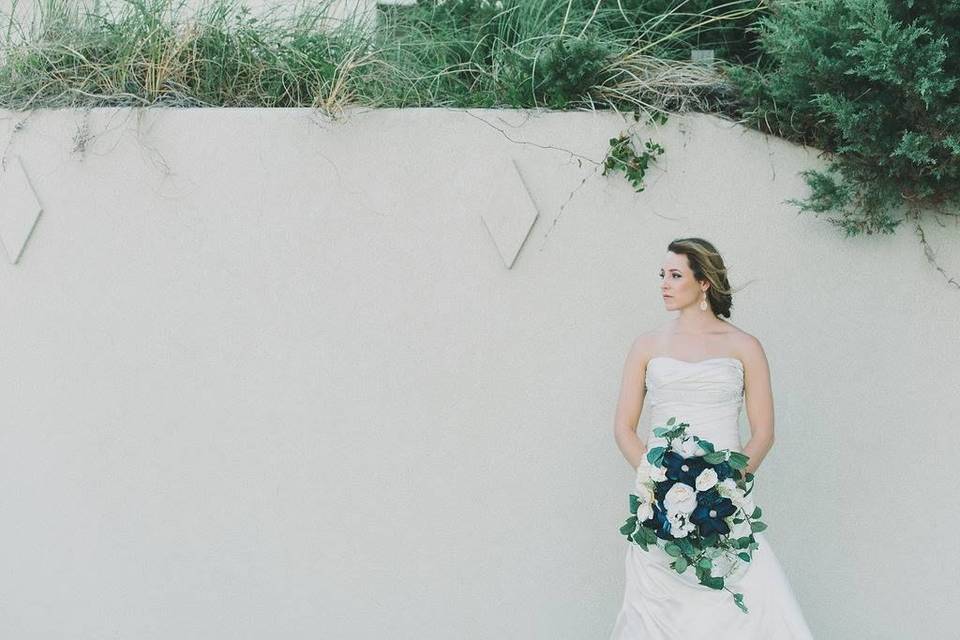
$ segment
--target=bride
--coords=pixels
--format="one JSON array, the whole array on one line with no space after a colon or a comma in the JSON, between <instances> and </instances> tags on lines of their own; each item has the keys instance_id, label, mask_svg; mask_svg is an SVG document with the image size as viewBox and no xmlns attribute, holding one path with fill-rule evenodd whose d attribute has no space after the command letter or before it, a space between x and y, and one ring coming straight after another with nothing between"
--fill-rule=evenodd
<instances>
[{"instance_id":1,"label":"bride","mask_svg":"<svg viewBox=\"0 0 960 640\"><path fill-rule=\"evenodd\" d=\"M716 448L742 452L749 457L745 472L755 474L774 443L774 412L769 369L760 341L720 317L729 318L733 300L723 260L711 243L698 237L671 241L659 275L665 309L680 312L668 325L635 338L626 358L615 419L615 441L626 459L637 472L647 472L646 450L666 443L651 432L643 439L635 431L646 398L650 410L651 427L662 426L671 416L690 425L686 431L710 441ZM743 594L748 613L733 604L730 590L710 588L671 568L662 549L653 545L648 552L627 540L624 598L609 640L785 640L813 638L798 603L766 535L758 531L753 534L759 546L745 571L727 583ZM745 405L751 436L745 447L740 444L738 417Z\"/></svg>"}]
</instances>

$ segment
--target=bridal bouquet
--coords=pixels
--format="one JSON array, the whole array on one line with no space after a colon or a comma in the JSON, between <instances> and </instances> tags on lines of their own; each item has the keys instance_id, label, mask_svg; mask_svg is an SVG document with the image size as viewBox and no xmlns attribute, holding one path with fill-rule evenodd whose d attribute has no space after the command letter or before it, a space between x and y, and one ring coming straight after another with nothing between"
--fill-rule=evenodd
<instances>
[{"instance_id":1,"label":"bridal bouquet","mask_svg":"<svg viewBox=\"0 0 960 640\"><path fill-rule=\"evenodd\" d=\"M752 503L753 473L743 473L749 457L739 451L716 450L710 442L685 432L689 425L671 417L664 426L653 429L654 435L666 439L668 445L651 448L637 471L636 486L637 494L630 494L630 516L619 531L647 552L651 545L662 548L669 558L669 565L680 575L692 567L699 583L708 587L730 591L737 606L747 614L742 594L731 591L724 583L747 569L758 544L753 534L765 530L767 525L760 521L761 509Z\"/></svg>"}]
</instances>

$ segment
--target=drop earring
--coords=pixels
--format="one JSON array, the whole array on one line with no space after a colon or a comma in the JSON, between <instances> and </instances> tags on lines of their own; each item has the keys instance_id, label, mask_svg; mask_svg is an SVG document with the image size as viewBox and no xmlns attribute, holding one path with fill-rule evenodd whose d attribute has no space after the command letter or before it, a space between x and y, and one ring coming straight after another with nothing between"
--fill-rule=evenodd
<instances>
[{"instance_id":1,"label":"drop earring","mask_svg":"<svg viewBox=\"0 0 960 640\"><path fill-rule=\"evenodd\" d=\"M706 300L706 295L704 292L704 295L702 299L699 304L699 306L702 311L706 311L708 308Z\"/></svg>"}]
</instances>

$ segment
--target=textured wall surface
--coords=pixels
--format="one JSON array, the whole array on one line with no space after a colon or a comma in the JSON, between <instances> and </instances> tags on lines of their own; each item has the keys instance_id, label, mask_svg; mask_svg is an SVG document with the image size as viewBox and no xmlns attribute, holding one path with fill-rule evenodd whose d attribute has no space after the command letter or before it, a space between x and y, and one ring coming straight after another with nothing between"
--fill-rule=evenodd
<instances>
[{"instance_id":1,"label":"textured wall surface","mask_svg":"<svg viewBox=\"0 0 960 640\"><path fill-rule=\"evenodd\" d=\"M663 127L636 130L666 147L639 195L622 177L599 175L608 140L630 125L615 114L440 110L356 110L334 123L306 110L167 110L1 113L0 238L20 248L0 254L0 604L0 637L50 639L331 638L605 640L622 598L624 541L618 530L626 515L633 474L613 441L612 421L623 360L633 336L666 322L656 276L670 239L698 234L724 252L736 292L732 323L761 339L771 365L778 439L759 472L756 493L775 548L817 638L953 638L958 562L949 541L956 524L953 455L957 448L960 295L930 266L909 227L893 236L850 238L782 201L807 194L799 170L824 165L816 153L708 116L673 117ZM957 228L929 223L926 236L948 269L958 272Z\"/></svg>"},{"instance_id":2,"label":"textured wall surface","mask_svg":"<svg viewBox=\"0 0 960 640\"><path fill-rule=\"evenodd\" d=\"M276 10L283 12L301 7L305 4L313 6L326 6L331 25L348 18L363 20L374 19L376 5L396 5L415 4L416 0L305 0L238 0L234 0L239 4L247 6L254 15ZM0 25L6 26L9 16L13 16L15 21L25 26L30 24L31 19L41 14L43 3L51 0L0 0ZM113 10L133 10L134 4L129 0L69 0L69 6L84 8L100 15L107 15ZM198 7L210 4L211 0L167 0L174 9L185 15Z\"/></svg>"}]
</instances>

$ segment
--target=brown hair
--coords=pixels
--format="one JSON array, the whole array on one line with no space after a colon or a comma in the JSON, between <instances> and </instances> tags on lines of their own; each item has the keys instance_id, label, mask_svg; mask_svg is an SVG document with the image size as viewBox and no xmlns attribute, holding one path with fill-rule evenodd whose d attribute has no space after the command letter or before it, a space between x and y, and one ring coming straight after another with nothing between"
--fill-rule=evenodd
<instances>
[{"instance_id":1,"label":"brown hair","mask_svg":"<svg viewBox=\"0 0 960 640\"><path fill-rule=\"evenodd\" d=\"M732 305L732 291L727 276L727 269L721 256L712 243L701 238L692 237L673 240L668 246L668 251L678 254L686 255L691 269L695 278L701 282L706 282L710 285L706 292L709 305L715 316L721 316L729 318Z\"/></svg>"}]
</instances>

